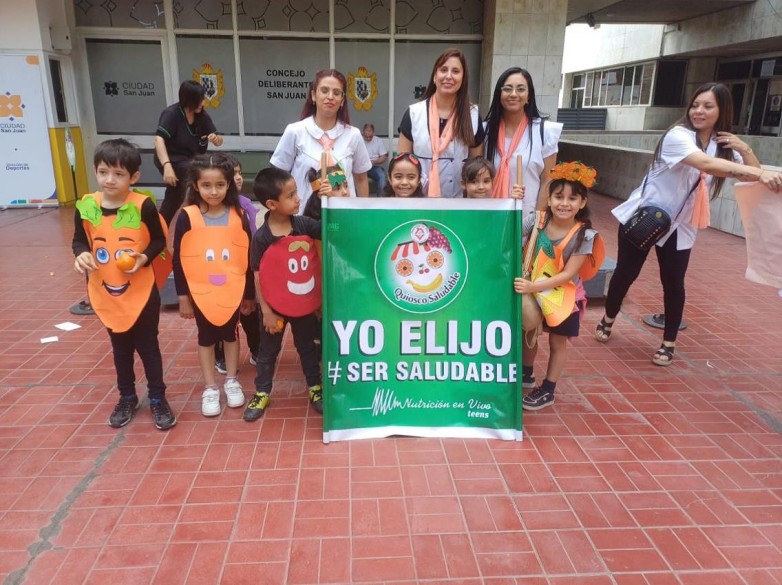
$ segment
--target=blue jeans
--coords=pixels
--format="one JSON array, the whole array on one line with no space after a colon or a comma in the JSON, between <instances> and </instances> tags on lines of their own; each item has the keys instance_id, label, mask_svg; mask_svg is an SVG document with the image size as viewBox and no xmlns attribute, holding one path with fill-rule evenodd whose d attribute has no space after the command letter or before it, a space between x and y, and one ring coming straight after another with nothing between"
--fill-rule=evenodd
<instances>
[{"instance_id":1,"label":"blue jeans","mask_svg":"<svg viewBox=\"0 0 782 585\"><path fill-rule=\"evenodd\" d=\"M386 174L384 168L381 166L373 166L367 173L368 177L374 180L377 186L377 196L382 196L384 188L386 184Z\"/></svg>"}]
</instances>

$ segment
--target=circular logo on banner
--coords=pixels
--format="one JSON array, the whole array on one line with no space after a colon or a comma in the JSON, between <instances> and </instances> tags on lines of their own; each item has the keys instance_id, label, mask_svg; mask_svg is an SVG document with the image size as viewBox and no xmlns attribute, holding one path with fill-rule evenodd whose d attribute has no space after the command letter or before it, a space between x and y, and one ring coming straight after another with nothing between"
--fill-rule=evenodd
<instances>
[{"instance_id":1,"label":"circular logo on banner","mask_svg":"<svg viewBox=\"0 0 782 585\"><path fill-rule=\"evenodd\" d=\"M440 223L426 220L417 220L397 226L385 237L378 248L375 259L375 274L377 283L382 293L393 305L412 313L428 313L436 311L446 306L456 299L463 288L468 268L467 256L462 242L452 230Z\"/></svg>"}]
</instances>

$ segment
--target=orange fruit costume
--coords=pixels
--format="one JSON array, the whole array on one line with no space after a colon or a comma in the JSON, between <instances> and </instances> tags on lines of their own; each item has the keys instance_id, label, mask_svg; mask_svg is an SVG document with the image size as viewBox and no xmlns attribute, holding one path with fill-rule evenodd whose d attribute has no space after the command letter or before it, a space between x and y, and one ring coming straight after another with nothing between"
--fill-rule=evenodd
<instances>
[{"instance_id":1,"label":"orange fruit costume","mask_svg":"<svg viewBox=\"0 0 782 585\"><path fill-rule=\"evenodd\" d=\"M578 221L557 245L553 244L537 221L533 229L541 229L537 240L531 270L530 280L534 282L555 276L565 269L566 262L564 252L568 244L579 232L585 225ZM577 293L579 284L571 280L566 283L557 287L534 293L547 325L553 327L559 325L572 314L577 298ZM578 272L579 277L582 281L592 278L597 272L605 256L605 246L601 236L597 233L593 240L593 252L587 256Z\"/></svg>"},{"instance_id":2,"label":"orange fruit costume","mask_svg":"<svg viewBox=\"0 0 782 585\"><path fill-rule=\"evenodd\" d=\"M193 302L209 322L218 327L226 324L241 305L245 289L247 271L249 264L249 238L242 225L241 217L233 207L229 207L228 226L207 226L199 207L195 204L181 208L189 217L191 228L182 236L179 255L182 267Z\"/></svg>"},{"instance_id":3,"label":"orange fruit costume","mask_svg":"<svg viewBox=\"0 0 782 585\"><path fill-rule=\"evenodd\" d=\"M117 216L104 216L101 207L103 194L98 192L86 195L76 203L98 268L90 273L88 279L88 295L90 302L101 322L115 333L126 332L135 324L142 310L148 301L154 285L165 281L171 269L171 254L165 249L159 256L133 274L128 274L117 265L117 261L122 254L128 251L143 253L150 243L150 232L141 218L141 207L148 196L131 190L123 206L117 209ZM164 235L167 231L165 222L159 215Z\"/></svg>"}]
</instances>

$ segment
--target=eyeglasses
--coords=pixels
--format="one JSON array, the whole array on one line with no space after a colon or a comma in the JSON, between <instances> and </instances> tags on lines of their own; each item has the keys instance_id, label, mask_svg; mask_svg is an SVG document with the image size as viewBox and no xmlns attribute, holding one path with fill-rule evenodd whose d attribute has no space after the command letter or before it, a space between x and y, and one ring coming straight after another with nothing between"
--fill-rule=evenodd
<instances>
[{"instance_id":1,"label":"eyeglasses","mask_svg":"<svg viewBox=\"0 0 782 585\"><path fill-rule=\"evenodd\" d=\"M527 92L527 86L515 86L505 85L500 88L502 93L506 95L511 95L514 93L521 95Z\"/></svg>"},{"instance_id":2,"label":"eyeglasses","mask_svg":"<svg viewBox=\"0 0 782 585\"><path fill-rule=\"evenodd\" d=\"M420 162L417 156L412 153L408 152L392 152L392 161L396 161L406 159L416 165L420 165Z\"/></svg>"},{"instance_id":3,"label":"eyeglasses","mask_svg":"<svg viewBox=\"0 0 782 585\"><path fill-rule=\"evenodd\" d=\"M337 88L329 88L325 86L320 86L317 91L320 95L324 97L331 95L338 99L344 97L344 90Z\"/></svg>"}]
</instances>

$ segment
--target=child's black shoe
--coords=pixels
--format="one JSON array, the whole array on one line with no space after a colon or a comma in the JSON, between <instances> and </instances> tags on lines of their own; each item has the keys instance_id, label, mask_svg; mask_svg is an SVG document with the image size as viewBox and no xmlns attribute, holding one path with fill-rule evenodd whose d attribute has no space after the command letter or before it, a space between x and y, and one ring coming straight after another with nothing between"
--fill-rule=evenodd
<instances>
[{"instance_id":1,"label":"child's black shoe","mask_svg":"<svg viewBox=\"0 0 782 585\"><path fill-rule=\"evenodd\" d=\"M166 399L163 397L161 398L150 398L150 405L153 421L157 429L162 430L166 430L176 425L176 418L169 405Z\"/></svg>"},{"instance_id":2,"label":"child's black shoe","mask_svg":"<svg viewBox=\"0 0 782 585\"><path fill-rule=\"evenodd\" d=\"M135 396L121 396L109 418L109 426L113 428L120 428L128 424L133 418L139 407L139 399Z\"/></svg>"}]
</instances>

